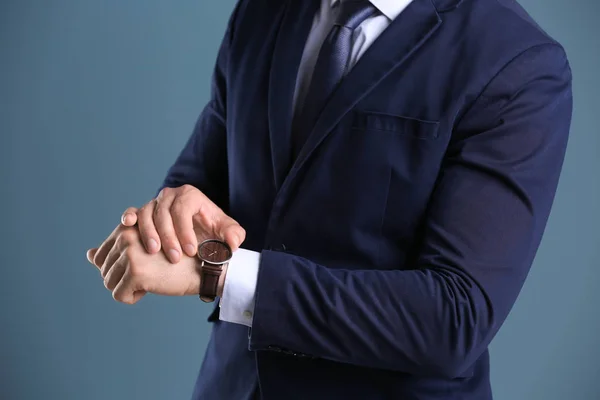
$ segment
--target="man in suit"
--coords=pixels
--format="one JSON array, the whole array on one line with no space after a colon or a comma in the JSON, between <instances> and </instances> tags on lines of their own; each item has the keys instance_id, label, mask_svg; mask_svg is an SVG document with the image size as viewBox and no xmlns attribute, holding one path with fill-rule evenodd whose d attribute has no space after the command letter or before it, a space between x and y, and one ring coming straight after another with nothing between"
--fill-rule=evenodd
<instances>
[{"instance_id":1,"label":"man in suit","mask_svg":"<svg viewBox=\"0 0 600 400\"><path fill-rule=\"evenodd\" d=\"M531 266L550 211L566 148L572 108L571 75L565 52L512 0L240 0L232 15L215 64L211 99L201 114L191 138L168 173L159 194L141 209L127 209L121 223L99 248L88 251L88 259L101 269L105 284L118 302L135 303L147 292L169 295L200 294L204 301L215 301L212 335L194 391L194 399L491 399L488 347L514 303Z\"/></svg>"}]
</instances>

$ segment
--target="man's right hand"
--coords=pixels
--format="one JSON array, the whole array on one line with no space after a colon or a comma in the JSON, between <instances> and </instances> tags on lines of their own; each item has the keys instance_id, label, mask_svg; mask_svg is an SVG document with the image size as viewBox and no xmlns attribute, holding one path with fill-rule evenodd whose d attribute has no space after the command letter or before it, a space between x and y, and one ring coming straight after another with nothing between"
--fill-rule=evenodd
<instances>
[{"instance_id":1,"label":"man's right hand","mask_svg":"<svg viewBox=\"0 0 600 400\"><path fill-rule=\"evenodd\" d=\"M124 212L121 219L122 224L126 226L134 226L137 222L142 241L147 251L152 254L162 249L171 263L177 263L181 258L182 250L189 256L195 256L199 241L216 238L223 240L235 251L245 239L245 230L234 220L228 216L215 204L198 189L190 185L184 185L177 188L164 188L157 197L138 209L131 207Z\"/></svg>"}]
</instances>

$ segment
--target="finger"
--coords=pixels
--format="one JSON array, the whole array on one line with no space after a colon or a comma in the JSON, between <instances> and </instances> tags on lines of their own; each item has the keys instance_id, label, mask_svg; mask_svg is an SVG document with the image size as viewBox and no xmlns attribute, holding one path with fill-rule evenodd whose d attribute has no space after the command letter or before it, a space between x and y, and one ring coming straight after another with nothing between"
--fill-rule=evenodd
<instances>
[{"instance_id":1,"label":"finger","mask_svg":"<svg viewBox=\"0 0 600 400\"><path fill-rule=\"evenodd\" d=\"M121 223L125 226L134 226L137 222L137 213L138 209L134 207L130 207L123 213L121 219Z\"/></svg>"},{"instance_id":2,"label":"finger","mask_svg":"<svg viewBox=\"0 0 600 400\"><path fill-rule=\"evenodd\" d=\"M146 292L137 288L135 282L130 273L126 271L119 282L117 284L112 293L114 299L117 301L128 304L134 304L138 302L146 293Z\"/></svg>"},{"instance_id":3,"label":"finger","mask_svg":"<svg viewBox=\"0 0 600 400\"><path fill-rule=\"evenodd\" d=\"M104 262L100 268L101 275L104 279L114 264L121 255L119 243L117 239L114 246L110 250L106 257Z\"/></svg>"},{"instance_id":4,"label":"finger","mask_svg":"<svg viewBox=\"0 0 600 400\"><path fill-rule=\"evenodd\" d=\"M126 271L127 263L128 261L126 256L123 252L119 257L114 263L104 278L104 284L106 288L112 292L121 280Z\"/></svg>"},{"instance_id":5,"label":"finger","mask_svg":"<svg viewBox=\"0 0 600 400\"><path fill-rule=\"evenodd\" d=\"M236 221L229 217L225 217L219 224L217 235L229 245L233 251L237 250L242 243L245 239L246 235L245 231Z\"/></svg>"},{"instance_id":6,"label":"finger","mask_svg":"<svg viewBox=\"0 0 600 400\"><path fill-rule=\"evenodd\" d=\"M205 240L209 239L213 239L220 236L216 232L216 228L217 224L214 219L208 219L203 216L204 210L203 210L196 214L192 217L193 225L197 243L200 243Z\"/></svg>"},{"instance_id":7,"label":"finger","mask_svg":"<svg viewBox=\"0 0 600 400\"><path fill-rule=\"evenodd\" d=\"M170 212L175 232L181 247L186 254L191 257L196 254L198 243L196 233L194 229L194 216L201 208L196 199L188 195L184 194L175 198L171 206Z\"/></svg>"},{"instance_id":8,"label":"finger","mask_svg":"<svg viewBox=\"0 0 600 400\"><path fill-rule=\"evenodd\" d=\"M138 290L140 291L135 291L133 294L133 304L137 303L147 292L142 290Z\"/></svg>"},{"instance_id":9,"label":"finger","mask_svg":"<svg viewBox=\"0 0 600 400\"><path fill-rule=\"evenodd\" d=\"M115 242L115 232L113 231L109 237L103 242L96 252L94 257L93 262L96 266L96 267L101 268L105 261L106 257L113 246Z\"/></svg>"},{"instance_id":10,"label":"finger","mask_svg":"<svg viewBox=\"0 0 600 400\"><path fill-rule=\"evenodd\" d=\"M137 217L138 227L142 241L148 253L153 254L159 251L161 247L161 243L158 232L155 227L154 218L154 213L156 205L156 200L154 199L138 210Z\"/></svg>"},{"instance_id":11,"label":"finger","mask_svg":"<svg viewBox=\"0 0 600 400\"><path fill-rule=\"evenodd\" d=\"M155 227L158 232L163 250L172 263L178 263L181 256L181 249L179 241L177 237L170 212L170 208L174 199L172 196L165 196L158 201L155 209L154 218Z\"/></svg>"},{"instance_id":12,"label":"finger","mask_svg":"<svg viewBox=\"0 0 600 400\"><path fill-rule=\"evenodd\" d=\"M86 253L87 260L91 263L94 264L94 259L95 255L98 250L97 248L91 248L93 249L89 249Z\"/></svg>"}]
</instances>

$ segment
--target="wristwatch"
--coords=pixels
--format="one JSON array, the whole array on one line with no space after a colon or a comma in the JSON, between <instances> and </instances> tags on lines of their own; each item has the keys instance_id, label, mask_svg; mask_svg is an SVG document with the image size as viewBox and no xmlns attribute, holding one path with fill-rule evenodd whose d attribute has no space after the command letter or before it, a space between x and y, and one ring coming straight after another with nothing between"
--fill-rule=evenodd
<instances>
[{"instance_id":1,"label":"wristwatch","mask_svg":"<svg viewBox=\"0 0 600 400\"><path fill-rule=\"evenodd\" d=\"M199 295L200 299L205 302L210 302L214 301L217 294L218 283L224 266L226 266L232 257L232 251L229 245L221 240L213 239L202 241L198 246L197 256L201 262L200 269L201 281Z\"/></svg>"}]
</instances>

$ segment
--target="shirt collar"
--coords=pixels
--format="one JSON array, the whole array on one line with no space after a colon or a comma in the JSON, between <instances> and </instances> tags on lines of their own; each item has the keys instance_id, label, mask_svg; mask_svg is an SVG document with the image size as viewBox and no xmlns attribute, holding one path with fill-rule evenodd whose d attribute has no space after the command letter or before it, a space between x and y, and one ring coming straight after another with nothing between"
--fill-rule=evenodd
<instances>
[{"instance_id":1,"label":"shirt collar","mask_svg":"<svg viewBox=\"0 0 600 400\"><path fill-rule=\"evenodd\" d=\"M370 0L371 3L384 15L390 20L394 20L413 0ZM340 0L330 0L332 6Z\"/></svg>"}]
</instances>

